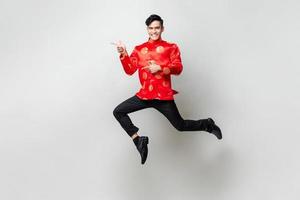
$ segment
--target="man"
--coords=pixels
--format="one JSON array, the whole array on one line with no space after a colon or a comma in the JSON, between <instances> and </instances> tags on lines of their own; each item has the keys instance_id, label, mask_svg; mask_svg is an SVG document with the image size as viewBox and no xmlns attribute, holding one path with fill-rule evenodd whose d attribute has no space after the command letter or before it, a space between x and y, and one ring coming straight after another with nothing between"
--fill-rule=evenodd
<instances>
[{"instance_id":1,"label":"man","mask_svg":"<svg viewBox=\"0 0 300 200\"><path fill-rule=\"evenodd\" d=\"M214 134L218 139L222 139L222 134L220 129L211 118L196 120L184 120L180 114L175 103L173 95L179 92L172 89L171 80L171 75L179 75L182 70L182 66L179 48L176 44L167 42L162 40L161 36L164 30L163 21L159 15L151 15L146 19L147 30L149 37L148 41L140 45L136 46L130 56L128 54L124 45L120 42L116 43L117 50L120 54L120 59L125 72L129 75L131 75L138 71L141 88L134 96L126 100L120 104L114 109L113 113L115 117L119 122L122 127L132 139L137 149L141 156L141 164L145 163L147 158L149 138L146 136L139 136L138 133L139 128L134 125L128 115L130 113L147 108L154 108L163 114L178 131L205 131Z\"/></svg>"}]
</instances>

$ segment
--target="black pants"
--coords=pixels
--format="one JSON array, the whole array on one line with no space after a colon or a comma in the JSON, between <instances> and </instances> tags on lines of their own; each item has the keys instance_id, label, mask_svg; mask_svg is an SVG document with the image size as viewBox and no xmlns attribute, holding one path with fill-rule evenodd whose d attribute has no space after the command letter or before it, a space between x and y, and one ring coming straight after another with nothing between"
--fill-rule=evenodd
<instances>
[{"instance_id":1,"label":"black pants","mask_svg":"<svg viewBox=\"0 0 300 200\"><path fill-rule=\"evenodd\" d=\"M122 127L127 133L130 137L140 129L134 125L128 115L130 113L147 108L154 108L163 114L178 131L207 131L207 123L208 125L207 119L195 120L184 120L181 116L174 101L175 100L140 100L137 96L133 96L120 104L114 109L113 113L115 117L119 122Z\"/></svg>"}]
</instances>

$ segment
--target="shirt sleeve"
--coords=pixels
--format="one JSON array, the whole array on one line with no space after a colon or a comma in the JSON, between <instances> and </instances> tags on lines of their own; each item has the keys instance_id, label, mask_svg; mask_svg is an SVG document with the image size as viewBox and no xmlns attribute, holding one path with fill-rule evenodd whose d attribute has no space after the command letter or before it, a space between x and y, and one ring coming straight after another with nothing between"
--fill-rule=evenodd
<instances>
[{"instance_id":1,"label":"shirt sleeve","mask_svg":"<svg viewBox=\"0 0 300 200\"><path fill-rule=\"evenodd\" d=\"M180 51L177 45L175 44L173 44L171 48L170 58L170 62L166 65L165 66L161 66L162 68L161 74L163 75L167 75L171 74L178 75L182 72L183 68L181 60Z\"/></svg>"},{"instance_id":2,"label":"shirt sleeve","mask_svg":"<svg viewBox=\"0 0 300 200\"><path fill-rule=\"evenodd\" d=\"M136 48L134 48L134 49L130 56L126 55L128 54L122 55L120 55L120 60L124 70L126 74L130 75L134 74L137 70L138 66L137 67L138 61L138 54Z\"/></svg>"}]
</instances>

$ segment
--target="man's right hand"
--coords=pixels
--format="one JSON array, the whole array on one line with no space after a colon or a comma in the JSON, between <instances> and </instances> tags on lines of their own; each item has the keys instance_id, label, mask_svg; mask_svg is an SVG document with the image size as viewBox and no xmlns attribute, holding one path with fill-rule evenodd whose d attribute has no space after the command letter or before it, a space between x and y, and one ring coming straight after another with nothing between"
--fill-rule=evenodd
<instances>
[{"instance_id":1,"label":"man's right hand","mask_svg":"<svg viewBox=\"0 0 300 200\"><path fill-rule=\"evenodd\" d=\"M116 43L115 44L117 48L118 53L122 54L123 55L127 54L126 53L126 48L124 44L120 41L119 41Z\"/></svg>"}]
</instances>

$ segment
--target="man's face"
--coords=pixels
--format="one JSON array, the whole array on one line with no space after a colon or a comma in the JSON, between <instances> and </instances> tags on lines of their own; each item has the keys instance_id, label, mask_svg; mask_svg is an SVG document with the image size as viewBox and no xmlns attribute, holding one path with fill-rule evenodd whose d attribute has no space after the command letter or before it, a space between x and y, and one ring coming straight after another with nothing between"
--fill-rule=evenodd
<instances>
[{"instance_id":1,"label":"man's face","mask_svg":"<svg viewBox=\"0 0 300 200\"><path fill-rule=\"evenodd\" d=\"M153 41L157 40L161 38L161 35L164 30L164 27L161 26L160 21L153 21L147 28L148 33L150 40L154 40Z\"/></svg>"}]
</instances>

